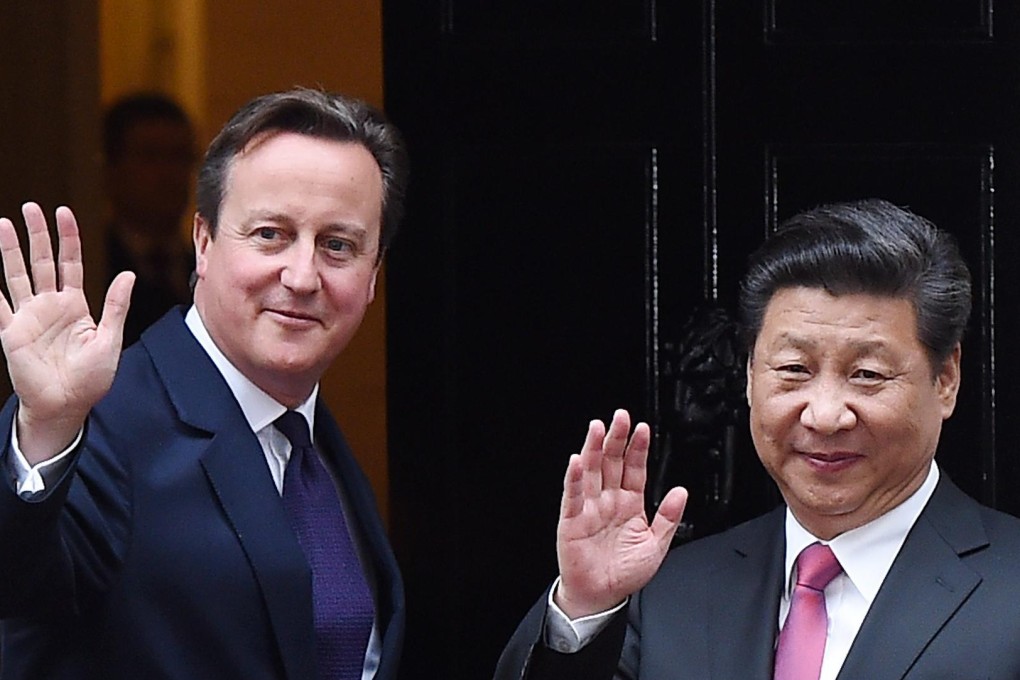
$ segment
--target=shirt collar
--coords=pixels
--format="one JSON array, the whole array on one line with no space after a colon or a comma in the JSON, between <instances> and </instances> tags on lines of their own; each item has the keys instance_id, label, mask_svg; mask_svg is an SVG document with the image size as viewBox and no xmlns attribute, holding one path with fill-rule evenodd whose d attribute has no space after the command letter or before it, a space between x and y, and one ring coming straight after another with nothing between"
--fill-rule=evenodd
<instances>
[{"instance_id":1,"label":"shirt collar","mask_svg":"<svg viewBox=\"0 0 1020 680\"><path fill-rule=\"evenodd\" d=\"M786 576L785 591L789 596L792 586L793 569L797 557L804 548L813 543L820 542L829 545L847 576L869 604L873 601L906 538L934 491L939 479L939 469L933 460L923 483L914 493L899 505L869 523L839 535L830 541L824 541L814 536L801 525L787 507L785 528L786 536Z\"/></svg>"},{"instance_id":2,"label":"shirt collar","mask_svg":"<svg viewBox=\"0 0 1020 680\"><path fill-rule=\"evenodd\" d=\"M185 316L185 323L198 342L206 352L223 377L236 400L253 432L258 432L274 421L288 409L258 387L230 362L213 341L196 308L193 304ZM308 398L294 410L302 414L308 422L310 432L314 432L314 409L319 387L317 383Z\"/></svg>"}]
</instances>

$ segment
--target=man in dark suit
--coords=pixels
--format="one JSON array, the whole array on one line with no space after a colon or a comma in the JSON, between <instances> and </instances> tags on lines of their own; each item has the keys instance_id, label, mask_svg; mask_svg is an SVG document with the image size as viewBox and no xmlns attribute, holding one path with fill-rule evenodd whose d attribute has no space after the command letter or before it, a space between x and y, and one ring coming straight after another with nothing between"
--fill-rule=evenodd
<instances>
[{"instance_id":1,"label":"man in dark suit","mask_svg":"<svg viewBox=\"0 0 1020 680\"><path fill-rule=\"evenodd\" d=\"M401 579L367 484L317 391L320 376L353 335L373 297L379 266L401 215L407 163L397 132L370 106L336 95L301 89L257 98L238 111L212 143L201 168L194 231L196 270L193 307L172 309L120 357L121 336L134 276L124 272L111 283L100 322L94 324L84 300L78 229L70 209L58 208L59 257L55 266L45 218L37 205L25 204L31 265L26 269L11 220L0 219L0 245L11 302L0 301L0 333L16 393L0 415L5 480L0 485L0 612L3 619L3 678L67 678L395 679L405 619Z\"/></svg>"},{"instance_id":2,"label":"man in dark suit","mask_svg":"<svg viewBox=\"0 0 1020 680\"><path fill-rule=\"evenodd\" d=\"M495 678L675 680L679 678L856 680L1020 677L1020 521L977 504L955 487L933 461L942 424L954 410L960 379L960 340L970 312L970 276L951 239L921 218L880 200L821 207L788 220L755 254L741 289L741 310L750 350L747 372L751 431L758 455L783 495L785 506L724 533L667 551L687 499L682 487L669 491L650 524L642 509L650 431L643 422L630 431L629 415L618 411L609 428L594 420L580 454L571 457L566 474L557 541L560 577L522 622L499 662Z\"/></svg>"}]
</instances>

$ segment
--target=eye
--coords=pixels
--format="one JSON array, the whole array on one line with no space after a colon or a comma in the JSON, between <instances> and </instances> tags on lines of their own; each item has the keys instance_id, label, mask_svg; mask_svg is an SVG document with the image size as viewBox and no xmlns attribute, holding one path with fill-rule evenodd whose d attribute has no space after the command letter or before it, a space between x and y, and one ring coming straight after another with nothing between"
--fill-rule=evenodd
<instances>
[{"instance_id":1,"label":"eye","mask_svg":"<svg viewBox=\"0 0 1020 680\"><path fill-rule=\"evenodd\" d=\"M796 362L778 363L773 369L773 373L776 380L780 383L784 383L791 386L800 383L809 381L812 378L811 371L807 365Z\"/></svg>"},{"instance_id":2,"label":"eye","mask_svg":"<svg viewBox=\"0 0 1020 680\"><path fill-rule=\"evenodd\" d=\"M852 373L851 378L859 382L869 383L873 384L885 380L885 376L879 372L871 369L863 368L859 368Z\"/></svg>"},{"instance_id":3,"label":"eye","mask_svg":"<svg viewBox=\"0 0 1020 680\"><path fill-rule=\"evenodd\" d=\"M321 247L329 257L340 260L349 258L355 254L356 250L355 244L351 240L335 236L329 236L323 238L320 242Z\"/></svg>"},{"instance_id":4,"label":"eye","mask_svg":"<svg viewBox=\"0 0 1020 680\"><path fill-rule=\"evenodd\" d=\"M276 239L279 235L277 230L271 227L259 227L256 232L258 237L263 240L270 241Z\"/></svg>"}]
</instances>

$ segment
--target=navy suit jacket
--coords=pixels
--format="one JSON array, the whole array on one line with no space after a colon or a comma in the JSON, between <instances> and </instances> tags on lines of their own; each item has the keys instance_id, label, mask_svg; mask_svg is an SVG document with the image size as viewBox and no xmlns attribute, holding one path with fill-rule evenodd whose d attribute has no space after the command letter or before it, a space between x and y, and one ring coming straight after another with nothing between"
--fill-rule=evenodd
<instances>
[{"instance_id":1,"label":"navy suit jacket","mask_svg":"<svg viewBox=\"0 0 1020 680\"><path fill-rule=\"evenodd\" d=\"M112 390L93 410L73 465L43 501L27 502L18 498L9 482L0 482L0 613L4 620L2 678L45 678L55 680L153 678L267 680L308 680L316 676L310 571L289 524L261 448L223 378L183 323L183 309L174 309L123 354ZM342 487L375 584L378 631L383 645L377 680L394 680L402 644L405 618L402 582L370 489L332 417L320 401L316 413L316 440ZM0 415L0 436L8 442L15 404L12 399Z\"/></svg>"},{"instance_id":2,"label":"navy suit jacket","mask_svg":"<svg viewBox=\"0 0 1020 680\"><path fill-rule=\"evenodd\" d=\"M613 677L646 680L764 680L771 678L781 590L784 580L784 507L716 536L696 541L672 551L655 577L595 640L577 654L560 654L547 649L541 640L546 599L536 604L517 630L498 664L495 680L608 680ZM944 476L909 534L868 613L839 674L839 680L919 680L1020 679L1020 520L981 506L964 494Z\"/></svg>"}]
</instances>

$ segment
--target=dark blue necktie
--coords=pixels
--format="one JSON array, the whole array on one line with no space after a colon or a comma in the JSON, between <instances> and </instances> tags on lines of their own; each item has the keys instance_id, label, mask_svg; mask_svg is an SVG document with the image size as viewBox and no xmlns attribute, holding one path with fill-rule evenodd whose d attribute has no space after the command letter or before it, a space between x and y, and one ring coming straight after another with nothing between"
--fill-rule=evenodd
<instances>
[{"instance_id":1,"label":"dark blue necktie","mask_svg":"<svg viewBox=\"0 0 1020 680\"><path fill-rule=\"evenodd\" d=\"M288 411L273 423L291 441L292 453L284 474L283 503L312 572L313 606L319 680L361 680L366 650L374 618L374 605L368 585L347 527L334 483L311 442L306 419L295 411Z\"/></svg>"}]
</instances>

